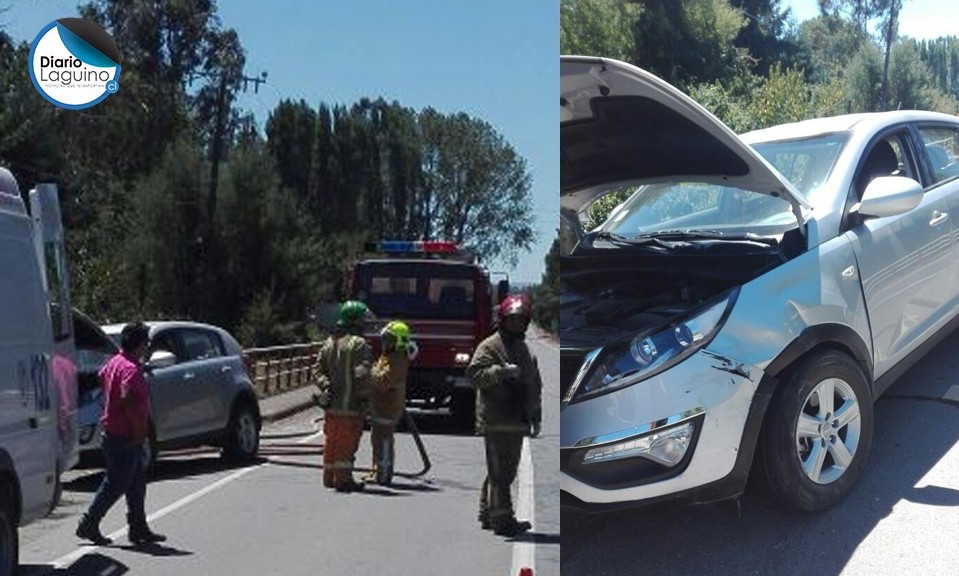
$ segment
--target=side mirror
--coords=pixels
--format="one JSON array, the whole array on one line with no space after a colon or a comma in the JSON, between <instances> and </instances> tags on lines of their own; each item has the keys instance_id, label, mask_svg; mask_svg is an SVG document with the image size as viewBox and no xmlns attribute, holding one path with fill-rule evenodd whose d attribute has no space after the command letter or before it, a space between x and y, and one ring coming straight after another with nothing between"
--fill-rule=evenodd
<instances>
[{"instance_id":1,"label":"side mirror","mask_svg":"<svg viewBox=\"0 0 959 576\"><path fill-rule=\"evenodd\" d=\"M884 217L893 216L905 213L916 207L920 202L923 196L922 186L916 181L910 178L899 176L875 177L866 187L861 202L852 207L852 211L866 217Z\"/></svg>"},{"instance_id":2,"label":"side mirror","mask_svg":"<svg viewBox=\"0 0 959 576\"><path fill-rule=\"evenodd\" d=\"M173 353L163 350L157 350L151 354L146 364L146 367L148 371L170 367L176 364L176 358Z\"/></svg>"},{"instance_id":3,"label":"side mirror","mask_svg":"<svg viewBox=\"0 0 959 576\"><path fill-rule=\"evenodd\" d=\"M497 305L501 302L506 298L509 293L510 286L508 279L503 279L498 282L497 287Z\"/></svg>"}]
</instances>

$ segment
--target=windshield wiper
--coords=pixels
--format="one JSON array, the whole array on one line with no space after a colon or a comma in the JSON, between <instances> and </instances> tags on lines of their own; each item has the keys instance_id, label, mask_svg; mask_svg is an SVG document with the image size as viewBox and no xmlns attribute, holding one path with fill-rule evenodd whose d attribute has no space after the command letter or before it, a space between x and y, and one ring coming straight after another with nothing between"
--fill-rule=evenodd
<instances>
[{"instance_id":1,"label":"windshield wiper","mask_svg":"<svg viewBox=\"0 0 959 576\"><path fill-rule=\"evenodd\" d=\"M582 239L592 246L595 240L604 240L615 246L627 247L646 246L655 246L665 248L671 248L672 246L663 242L657 237L628 237L615 233L607 231L594 231L584 235Z\"/></svg>"},{"instance_id":2,"label":"windshield wiper","mask_svg":"<svg viewBox=\"0 0 959 576\"><path fill-rule=\"evenodd\" d=\"M632 240L654 239L663 240L680 240L684 241L707 240L740 241L750 241L765 244L773 247L778 245L778 239L766 237L749 232L741 234L730 235L717 230L704 230L690 229L688 230L666 230L647 233L636 236Z\"/></svg>"}]
</instances>

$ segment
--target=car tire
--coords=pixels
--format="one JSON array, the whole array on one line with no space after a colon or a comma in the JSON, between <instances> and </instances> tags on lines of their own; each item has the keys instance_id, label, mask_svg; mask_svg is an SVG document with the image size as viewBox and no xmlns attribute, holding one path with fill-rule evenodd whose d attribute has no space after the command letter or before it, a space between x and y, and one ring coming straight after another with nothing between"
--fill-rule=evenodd
<instances>
[{"instance_id":1,"label":"car tire","mask_svg":"<svg viewBox=\"0 0 959 576\"><path fill-rule=\"evenodd\" d=\"M0 507L0 576L14 576L18 571L19 562L18 555L18 533L10 511Z\"/></svg>"},{"instance_id":2,"label":"car tire","mask_svg":"<svg viewBox=\"0 0 959 576\"><path fill-rule=\"evenodd\" d=\"M241 403L236 406L232 413L222 456L230 460L249 460L255 457L258 452L259 444L259 421L255 412L247 403Z\"/></svg>"},{"instance_id":3,"label":"car tire","mask_svg":"<svg viewBox=\"0 0 959 576\"><path fill-rule=\"evenodd\" d=\"M757 453L757 470L760 481L771 495L786 506L805 512L819 511L832 507L843 499L857 479L867 460L871 444L873 427L873 400L868 381L858 364L846 354L831 350L807 357L789 371L775 392L766 415Z\"/></svg>"}]
</instances>

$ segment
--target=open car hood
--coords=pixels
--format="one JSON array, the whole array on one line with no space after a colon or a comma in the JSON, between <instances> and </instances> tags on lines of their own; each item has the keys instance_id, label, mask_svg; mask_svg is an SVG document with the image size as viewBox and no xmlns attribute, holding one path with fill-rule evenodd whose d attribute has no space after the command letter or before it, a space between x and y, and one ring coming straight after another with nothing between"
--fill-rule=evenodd
<instances>
[{"instance_id":1,"label":"open car hood","mask_svg":"<svg viewBox=\"0 0 959 576\"><path fill-rule=\"evenodd\" d=\"M800 226L804 223L803 208L811 209L810 202L771 165L717 118L693 100L660 78L624 62L594 57L564 56L561 61L561 211L567 214L580 214L595 199L611 191L618 183L631 185L670 181L696 181L730 186L783 198L789 202Z\"/></svg>"}]
</instances>

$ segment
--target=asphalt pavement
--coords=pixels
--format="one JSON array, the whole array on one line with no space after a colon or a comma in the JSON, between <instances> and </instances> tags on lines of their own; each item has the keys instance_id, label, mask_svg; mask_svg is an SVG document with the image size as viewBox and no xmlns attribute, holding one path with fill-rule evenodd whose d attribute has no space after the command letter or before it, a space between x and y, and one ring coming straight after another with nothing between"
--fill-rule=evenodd
<instances>
[{"instance_id":1,"label":"asphalt pavement","mask_svg":"<svg viewBox=\"0 0 959 576\"><path fill-rule=\"evenodd\" d=\"M370 486L361 494L341 494L322 487L322 411L314 405L310 387L260 399L264 423L259 460L239 466L223 460L216 449L207 448L161 453L147 491L147 512L151 528L170 537L164 544L132 547L126 540L125 507L122 500L110 510L100 527L115 543L104 547L88 546L73 535L78 517L89 504L103 474L97 466L72 469L65 476L63 500L50 516L21 529L21 576L218 574L295 576L320 573L413 575L559 575L558 404L549 401L558 394L558 349L555 343L531 334L530 344L538 358L546 381L543 436L526 444L514 501L520 514L534 520L532 532L511 540L480 529L476 516L476 504L485 470L483 440L461 429L447 413L415 415L432 466L427 472L409 433L397 434L397 476L392 487ZM363 437L357 458L358 478L371 460L368 431Z\"/></svg>"}]
</instances>

